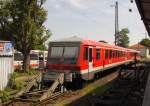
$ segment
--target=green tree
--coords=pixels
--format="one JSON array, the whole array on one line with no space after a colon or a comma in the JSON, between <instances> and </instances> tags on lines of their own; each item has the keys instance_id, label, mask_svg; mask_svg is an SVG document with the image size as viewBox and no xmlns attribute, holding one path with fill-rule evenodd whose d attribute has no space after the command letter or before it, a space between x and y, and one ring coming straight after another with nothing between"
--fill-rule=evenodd
<instances>
[{"instance_id":1,"label":"green tree","mask_svg":"<svg viewBox=\"0 0 150 106\"><path fill-rule=\"evenodd\" d=\"M146 38L144 40L143 38L140 42L140 44L150 48L150 39Z\"/></svg>"},{"instance_id":2,"label":"green tree","mask_svg":"<svg viewBox=\"0 0 150 106\"><path fill-rule=\"evenodd\" d=\"M10 21L8 21L9 19L9 15L10 13L8 9L8 5L10 2L3 0L4 1L0 1L0 15L1 13L0 18L0 40L11 40L12 36L11 37L11 32L8 26L9 24L10 26Z\"/></svg>"},{"instance_id":3,"label":"green tree","mask_svg":"<svg viewBox=\"0 0 150 106\"><path fill-rule=\"evenodd\" d=\"M123 28L122 30L118 32L116 40L118 46L124 47L128 47L129 45L129 37L128 36L129 32L128 28Z\"/></svg>"},{"instance_id":4,"label":"green tree","mask_svg":"<svg viewBox=\"0 0 150 106\"><path fill-rule=\"evenodd\" d=\"M15 48L23 53L24 57L23 62L23 69L24 71L28 71L29 70L30 50L37 48L39 46L44 47L44 42L49 38L51 34L49 30L47 30L43 24L44 23L46 19L47 13L43 7L42 8L43 2L44 4L46 0L10 0L12 1L4 4L6 5L1 7L0 13L2 13L0 17L0 30L4 32L0 33L3 35L3 38L8 39L12 39L14 43ZM8 37L5 36L7 35Z\"/></svg>"}]
</instances>

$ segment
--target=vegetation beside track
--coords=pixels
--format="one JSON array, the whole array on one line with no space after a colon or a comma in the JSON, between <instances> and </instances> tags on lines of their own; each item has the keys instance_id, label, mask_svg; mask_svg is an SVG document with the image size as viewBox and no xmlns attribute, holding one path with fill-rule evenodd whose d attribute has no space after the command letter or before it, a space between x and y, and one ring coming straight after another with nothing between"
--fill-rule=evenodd
<instances>
[{"instance_id":1,"label":"vegetation beside track","mask_svg":"<svg viewBox=\"0 0 150 106\"><path fill-rule=\"evenodd\" d=\"M13 97L13 95L20 91L26 84L26 80L27 80L34 76L38 74L38 71L33 69L32 69L27 72L22 72L19 70L15 70L10 76L10 81L8 85L8 87L7 87L3 90L0 91L0 101L4 103L5 102L6 102L10 101Z\"/></svg>"}]
</instances>

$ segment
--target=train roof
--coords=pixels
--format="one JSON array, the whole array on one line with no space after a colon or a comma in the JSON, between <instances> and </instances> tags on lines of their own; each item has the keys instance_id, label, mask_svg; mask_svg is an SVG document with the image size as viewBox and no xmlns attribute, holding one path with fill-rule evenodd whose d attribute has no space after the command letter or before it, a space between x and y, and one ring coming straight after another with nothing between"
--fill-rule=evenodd
<instances>
[{"instance_id":1,"label":"train roof","mask_svg":"<svg viewBox=\"0 0 150 106\"><path fill-rule=\"evenodd\" d=\"M49 43L57 43L55 42L68 43L66 42L71 43L81 43L85 45L87 45L91 46L89 45L94 46L100 46L102 48L112 49L124 51L133 52L137 52L138 54L138 51L131 49L129 49L117 46L108 44L106 43L94 41L95 40L84 39L77 36L73 36L71 37L65 38L52 41Z\"/></svg>"},{"instance_id":2,"label":"train roof","mask_svg":"<svg viewBox=\"0 0 150 106\"><path fill-rule=\"evenodd\" d=\"M50 43L55 42L82 42L84 39L81 38L76 36L71 36L73 37L64 38L51 41Z\"/></svg>"}]
</instances>

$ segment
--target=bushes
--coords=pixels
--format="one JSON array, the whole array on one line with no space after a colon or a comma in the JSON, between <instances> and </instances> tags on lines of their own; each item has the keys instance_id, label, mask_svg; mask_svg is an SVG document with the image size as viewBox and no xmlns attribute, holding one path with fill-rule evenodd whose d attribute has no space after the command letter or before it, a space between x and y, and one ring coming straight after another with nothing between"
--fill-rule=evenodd
<instances>
[{"instance_id":1,"label":"bushes","mask_svg":"<svg viewBox=\"0 0 150 106\"><path fill-rule=\"evenodd\" d=\"M0 98L2 101L3 102L8 101L10 98L10 93L8 91L4 90L2 91L0 91Z\"/></svg>"},{"instance_id":2,"label":"bushes","mask_svg":"<svg viewBox=\"0 0 150 106\"><path fill-rule=\"evenodd\" d=\"M19 74L21 73L15 72L11 74L10 83L10 88L14 89L19 90L22 88L23 88L24 84L24 82L20 80L16 81L16 78L21 75Z\"/></svg>"},{"instance_id":3,"label":"bushes","mask_svg":"<svg viewBox=\"0 0 150 106\"><path fill-rule=\"evenodd\" d=\"M20 90L24 87L25 83L25 82L18 80L19 81L15 81L15 87L14 85L15 89Z\"/></svg>"}]
</instances>

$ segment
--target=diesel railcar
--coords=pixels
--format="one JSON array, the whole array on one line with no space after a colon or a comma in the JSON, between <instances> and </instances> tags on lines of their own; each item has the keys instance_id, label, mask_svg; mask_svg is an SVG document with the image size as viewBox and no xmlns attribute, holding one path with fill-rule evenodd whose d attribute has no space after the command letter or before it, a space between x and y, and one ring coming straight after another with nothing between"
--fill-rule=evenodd
<instances>
[{"instance_id":1,"label":"diesel railcar","mask_svg":"<svg viewBox=\"0 0 150 106\"><path fill-rule=\"evenodd\" d=\"M90 80L90 79L94 78L95 74L99 73L100 72L111 68L116 67L123 64L127 64L133 62L140 57L138 57L139 52L135 50L125 48L117 46L111 45L104 43L83 39L75 36L69 38L53 41L50 42L49 45L48 55L47 66L48 73L52 72L57 73L64 73L65 75L65 80L66 82L70 82L74 80L80 79L85 80Z\"/></svg>"}]
</instances>

